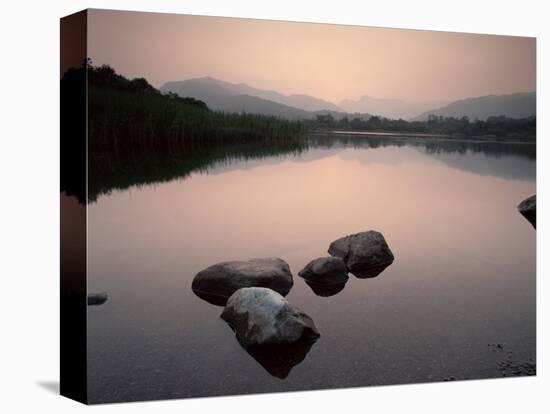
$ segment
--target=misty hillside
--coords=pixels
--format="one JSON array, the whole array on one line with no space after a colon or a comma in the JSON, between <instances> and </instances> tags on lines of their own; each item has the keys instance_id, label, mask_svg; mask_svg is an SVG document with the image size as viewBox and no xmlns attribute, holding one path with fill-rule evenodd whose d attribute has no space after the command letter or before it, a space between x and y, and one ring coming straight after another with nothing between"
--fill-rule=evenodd
<instances>
[{"instance_id":1,"label":"misty hillside","mask_svg":"<svg viewBox=\"0 0 550 414\"><path fill-rule=\"evenodd\" d=\"M341 107L326 101L307 95L293 95L287 96L275 91L258 89L245 84L235 84L208 77L203 77L181 81L167 82L159 89L163 92L173 92L182 97L191 97L204 101L210 109L227 112L259 114L276 116L288 119L314 119L318 115L331 114L337 121L345 117L352 119L357 117L368 119L371 114L389 118L419 121L427 120L429 115L460 118L467 115L471 120L478 119L485 120L491 116L505 116L511 118L523 118L536 115L536 93L521 93L506 95L469 98L447 104L437 101L418 103L405 102L397 99L381 99L365 96L356 101L348 99L341 101Z\"/></svg>"},{"instance_id":2,"label":"misty hillside","mask_svg":"<svg viewBox=\"0 0 550 414\"><path fill-rule=\"evenodd\" d=\"M203 99L211 109L225 112L240 113L248 113L275 116L287 119L309 119L314 116L312 113L264 99L248 95L237 95L231 96L206 97Z\"/></svg>"},{"instance_id":3,"label":"misty hillside","mask_svg":"<svg viewBox=\"0 0 550 414\"><path fill-rule=\"evenodd\" d=\"M402 101L397 99L381 99L368 96L364 96L357 100L346 99L340 102L340 107L347 112L363 112L394 119L409 119L417 116L422 113L440 107L448 103L440 101L411 103Z\"/></svg>"},{"instance_id":4,"label":"misty hillside","mask_svg":"<svg viewBox=\"0 0 550 414\"><path fill-rule=\"evenodd\" d=\"M505 116L511 118L524 118L536 115L536 92L530 93L520 93L504 95L492 95L466 99L453 102L439 109L426 112L418 116L413 120L427 120L429 115L434 115L448 117L461 117L466 116L472 119L486 120L490 116Z\"/></svg>"},{"instance_id":5,"label":"misty hillside","mask_svg":"<svg viewBox=\"0 0 550 414\"><path fill-rule=\"evenodd\" d=\"M330 102L313 97L308 95L300 94L296 94L292 95L286 96L285 100L286 104L302 109L309 111L325 111L342 112L342 109L336 105ZM277 102L284 103L279 101Z\"/></svg>"},{"instance_id":6,"label":"misty hillside","mask_svg":"<svg viewBox=\"0 0 550 414\"><path fill-rule=\"evenodd\" d=\"M305 111L318 111L322 110L341 111L339 107L332 103L311 96L299 94L288 96L275 91L258 89L245 84L234 84L213 78L209 77L197 78L182 81L168 82L160 88L163 91L170 91L182 95L198 97L200 96L214 100L213 99L218 96L235 96L246 95L259 98Z\"/></svg>"}]
</instances>

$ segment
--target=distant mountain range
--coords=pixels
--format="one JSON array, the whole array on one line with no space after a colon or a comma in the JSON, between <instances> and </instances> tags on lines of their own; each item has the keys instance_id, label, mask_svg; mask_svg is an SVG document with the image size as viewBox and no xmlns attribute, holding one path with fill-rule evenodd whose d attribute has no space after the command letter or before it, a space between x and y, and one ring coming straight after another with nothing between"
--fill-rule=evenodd
<instances>
[{"instance_id":1,"label":"distant mountain range","mask_svg":"<svg viewBox=\"0 0 550 414\"><path fill-rule=\"evenodd\" d=\"M425 112L413 119L416 120L424 120L428 119L429 115L434 115L448 117L459 117L468 116L471 120L476 119L485 120L491 116L499 116L503 115L510 118L524 118L536 115L536 92L520 93L502 95L491 95L465 99L456 101L438 109Z\"/></svg>"},{"instance_id":2,"label":"distant mountain range","mask_svg":"<svg viewBox=\"0 0 550 414\"><path fill-rule=\"evenodd\" d=\"M416 116L419 114L432 109L441 107L449 102L439 101L412 103L406 102L396 99L379 99L368 96L364 96L356 101L347 99L340 102L340 107L347 112L363 112L370 113L389 118L406 120Z\"/></svg>"},{"instance_id":3,"label":"distant mountain range","mask_svg":"<svg viewBox=\"0 0 550 414\"><path fill-rule=\"evenodd\" d=\"M270 115L291 119L312 119L321 114L330 114L339 119L345 116L349 118L357 117L366 118L371 114L395 119L426 120L430 114L457 117L467 116L473 119L485 119L490 116L504 115L508 117L519 118L536 115L536 97L535 92L496 96L485 96L461 100L450 103L438 101L418 103L410 103L395 99L381 99L365 96L356 101L348 99L342 101L339 106L334 103L303 94L285 95L275 91L255 88L243 83L235 84L209 77L203 77L179 81L167 82L159 89L164 92L172 92L184 97L192 97L202 100L213 110L238 113L243 112Z\"/></svg>"},{"instance_id":4,"label":"distant mountain range","mask_svg":"<svg viewBox=\"0 0 550 414\"><path fill-rule=\"evenodd\" d=\"M257 89L245 84L234 84L209 77L205 77L165 83L160 89L165 92L174 92L181 96L190 96L202 100L212 109L230 112L246 112L282 116L288 118L312 118L315 111L340 111L339 107L332 103L307 95L284 95L274 91Z\"/></svg>"}]
</instances>

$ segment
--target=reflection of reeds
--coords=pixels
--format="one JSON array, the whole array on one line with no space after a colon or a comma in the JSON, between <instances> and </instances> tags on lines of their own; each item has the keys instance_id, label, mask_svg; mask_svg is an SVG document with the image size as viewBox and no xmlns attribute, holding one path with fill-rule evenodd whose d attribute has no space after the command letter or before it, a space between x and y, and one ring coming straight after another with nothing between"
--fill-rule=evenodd
<instances>
[{"instance_id":1,"label":"reflection of reeds","mask_svg":"<svg viewBox=\"0 0 550 414\"><path fill-rule=\"evenodd\" d=\"M90 163L90 167L88 194L89 201L95 201L97 197L117 189L125 189L136 185L138 186L184 178L194 172L205 172L219 164L230 164L234 162L260 159L268 157L281 155L299 154L308 147L301 139L277 141L268 144L255 142L247 143L237 143L222 145L217 144L201 146L196 144L191 148L183 149L178 155L166 156L156 156L151 154L140 162L104 165L103 161Z\"/></svg>"},{"instance_id":2,"label":"reflection of reeds","mask_svg":"<svg viewBox=\"0 0 550 414\"><path fill-rule=\"evenodd\" d=\"M301 124L272 117L248 114L233 114L210 111L203 106L172 96L148 93L134 93L91 87L88 94L89 122L89 199L94 200L96 196L113 188L125 188L133 184L161 181L184 175L217 161L223 161L228 157L253 158L300 150L295 138L303 133Z\"/></svg>"}]
</instances>

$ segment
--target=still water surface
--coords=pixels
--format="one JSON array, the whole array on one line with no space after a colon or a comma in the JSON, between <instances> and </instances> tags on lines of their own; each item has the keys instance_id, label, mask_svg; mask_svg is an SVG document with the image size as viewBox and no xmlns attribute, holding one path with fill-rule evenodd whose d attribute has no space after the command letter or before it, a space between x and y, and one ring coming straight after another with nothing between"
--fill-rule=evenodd
<instances>
[{"instance_id":1,"label":"still water surface","mask_svg":"<svg viewBox=\"0 0 550 414\"><path fill-rule=\"evenodd\" d=\"M88 381L90 402L108 402L437 381L452 377L459 379L491 378L525 373L513 367L535 359L535 230L516 210L517 203L535 193L535 150L533 144L505 144L386 138L373 144L369 137L347 138L332 136L297 153L258 159L229 159L170 182L133 187L101 196L89 206L88 285L89 292L107 291L110 299L103 305L88 308ZM311 316L322 335L305 356L278 361L279 369L256 360L240 346L230 328L220 318L222 308L199 299L190 288L195 273L218 261L278 256L288 262L294 275L294 287L286 298ZM342 236L372 229L382 232L395 256L395 262L375 279L359 279L351 275L343 291L329 297L318 296L296 275L311 259L326 255L330 242Z\"/></svg>"}]
</instances>

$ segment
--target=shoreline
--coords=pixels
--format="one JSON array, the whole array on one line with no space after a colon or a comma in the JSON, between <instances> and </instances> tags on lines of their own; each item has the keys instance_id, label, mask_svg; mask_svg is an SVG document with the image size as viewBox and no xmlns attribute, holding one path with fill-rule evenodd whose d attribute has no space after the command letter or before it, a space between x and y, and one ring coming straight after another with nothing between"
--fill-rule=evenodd
<instances>
[{"instance_id":1,"label":"shoreline","mask_svg":"<svg viewBox=\"0 0 550 414\"><path fill-rule=\"evenodd\" d=\"M522 139L518 137L510 137L500 138L493 136L455 136L447 134L415 133L379 131L381 132L369 131L355 131L333 130L313 130L311 134L326 134L358 136L386 138L412 138L423 139L446 140L451 141L474 142L500 143L505 144L521 144L532 145L536 144L536 138L526 138Z\"/></svg>"}]
</instances>

